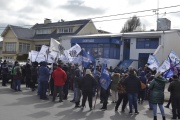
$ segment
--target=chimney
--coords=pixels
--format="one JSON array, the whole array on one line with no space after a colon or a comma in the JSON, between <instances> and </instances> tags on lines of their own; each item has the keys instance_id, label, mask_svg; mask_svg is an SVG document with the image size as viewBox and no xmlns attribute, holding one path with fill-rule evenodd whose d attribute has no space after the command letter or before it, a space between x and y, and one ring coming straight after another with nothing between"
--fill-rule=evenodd
<instances>
[{"instance_id":1,"label":"chimney","mask_svg":"<svg viewBox=\"0 0 180 120\"><path fill-rule=\"evenodd\" d=\"M45 18L44 20L44 24L46 24L51 23L51 19Z\"/></svg>"}]
</instances>

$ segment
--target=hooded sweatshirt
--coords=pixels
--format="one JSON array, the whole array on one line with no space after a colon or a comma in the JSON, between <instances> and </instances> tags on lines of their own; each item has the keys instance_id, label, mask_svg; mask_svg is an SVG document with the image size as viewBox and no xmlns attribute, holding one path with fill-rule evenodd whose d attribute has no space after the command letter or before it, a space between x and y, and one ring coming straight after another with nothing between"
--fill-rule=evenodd
<instances>
[{"instance_id":1,"label":"hooded sweatshirt","mask_svg":"<svg viewBox=\"0 0 180 120\"><path fill-rule=\"evenodd\" d=\"M47 67L47 63L46 62L42 62L41 65L43 65L39 68L38 73L39 76L38 81L41 81L39 82L44 81L48 81L49 79L50 72L48 68Z\"/></svg>"},{"instance_id":2,"label":"hooded sweatshirt","mask_svg":"<svg viewBox=\"0 0 180 120\"><path fill-rule=\"evenodd\" d=\"M52 76L54 80L54 85L57 86L63 86L64 85L67 78L67 76L64 70L63 70L59 67L58 67L53 71Z\"/></svg>"}]
</instances>

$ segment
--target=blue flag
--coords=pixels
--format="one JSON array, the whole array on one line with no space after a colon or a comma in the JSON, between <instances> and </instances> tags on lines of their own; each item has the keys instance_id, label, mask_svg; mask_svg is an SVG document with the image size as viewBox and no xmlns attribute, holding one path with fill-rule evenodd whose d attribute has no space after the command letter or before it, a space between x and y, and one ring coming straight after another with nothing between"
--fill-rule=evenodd
<instances>
[{"instance_id":1,"label":"blue flag","mask_svg":"<svg viewBox=\"0 0 180 120\"><path fill-rule=\"evenodd\" d=\"M107 69L106 68L105 63L102 68L102 70L100 80L101 87L105 89L106 90L107 90L111 82L111 80Z\"/></svg>"},{"instance_id":2,"label":"blue flag","mask_svg":"<svg viewBox=\"0 0 180 120\"><path fill-rule=\"evenodd\" d=\"M88 68L91 62L93 65L95 61L95 59L93 58L94 57L89 54L84 50L82 50L82 58L83 56L82 61L82 65L84 68Z\"/></svg>"}]
</instances>

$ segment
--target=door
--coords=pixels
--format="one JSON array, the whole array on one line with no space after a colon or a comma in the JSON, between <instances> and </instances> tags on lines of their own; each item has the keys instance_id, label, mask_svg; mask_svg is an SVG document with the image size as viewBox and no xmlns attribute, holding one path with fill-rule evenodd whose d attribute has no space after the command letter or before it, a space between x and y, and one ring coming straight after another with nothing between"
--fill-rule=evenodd
<instances>
[{"instance_id":1,"label":"door","mask_svg":"<svg viewBox=\"0 0 180 120\"><path fill-rule=\"evenodd\" d=\"M139 69L140 67L144 68L145 64L147 64L148 59L149 55L150 54L152 53L139 53L138 66Z\"/></svg>"},{"instance_id":2,"label":"door","mask_svg":"<svg viewBox=\"0 0 180 120\"><path fill-rule=\"evenodd\" d=\"M123 53L123 60L129 60L130 54L130 39L124 39Z\"/></svg>"}]
</instances>

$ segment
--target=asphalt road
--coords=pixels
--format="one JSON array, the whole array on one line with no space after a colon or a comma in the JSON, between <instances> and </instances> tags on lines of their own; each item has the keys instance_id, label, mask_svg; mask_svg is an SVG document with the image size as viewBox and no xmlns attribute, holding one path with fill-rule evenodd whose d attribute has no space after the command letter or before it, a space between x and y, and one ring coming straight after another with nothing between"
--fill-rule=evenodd
<instances>
[{"instance_id":1,"label":"asphalt road","mask_svg":"<svg viewBox=\"0 0 180 120\"><path fill-rule=\"evenodd\" d=\"M71 90L70 93L68 97L68 100L64 100L63 104L58 102L58 101L54 103L51 101L52 97L49 96L50 100L42 100L41 101L37 95L37 91L32 92L32 91L28 89L27 90L23 84L22 87L22 92L15 92L9 88L9 84L7 87L4 87L0 86L0 120L121 120L152 120L153 116L152 111L148 111L148 104L146 100L143 105L138 105L140 114L138 115L134 115L130 116L128 113L129 111L127 106L126 111L125 113L121 113L120 111L116 112L114 110L115 103L111 103L110 97L109 100L108 108L105 112L98 109L102 106L98 98L97 103L95 109L91 111L89 111L88 102L86 102L86 109L85 107L83 111L81 108L74 108L75 104L70 102L71 99L72 101L73 94ZM165 108L165 111L167 119L168 120L171 118L171 109L169 109ZM159 109L158 110L158 120L162 120L161 115Z\"/></svg>"}]
</instances>

